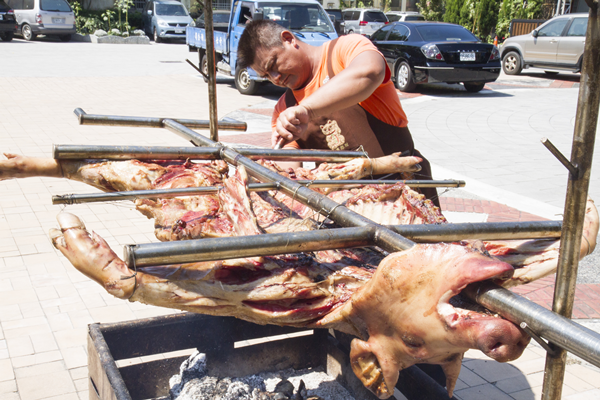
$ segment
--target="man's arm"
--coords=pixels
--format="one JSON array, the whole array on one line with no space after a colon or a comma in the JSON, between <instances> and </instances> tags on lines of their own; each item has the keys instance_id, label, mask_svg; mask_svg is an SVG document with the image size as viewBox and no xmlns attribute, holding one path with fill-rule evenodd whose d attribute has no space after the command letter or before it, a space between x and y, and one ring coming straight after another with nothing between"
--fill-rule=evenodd
<instances>
[{"instance_id":1,"label":"man's arm","mask_svg":"<svg viewBox=\"0 0 600 400\"><path fill-rule=\"evenodd\" d=\"M337 74L328 82L304 100L298 106L289 108L281 112L277 120L275 131L277 135L282 137L288 142L297 139L304 139L309 119L329 114L333 112L347 108L365 100L379 87L385 78L386 64L381 54L376 51L366 51L356 56L344 70Z\"/></svg>"}]
</instances>

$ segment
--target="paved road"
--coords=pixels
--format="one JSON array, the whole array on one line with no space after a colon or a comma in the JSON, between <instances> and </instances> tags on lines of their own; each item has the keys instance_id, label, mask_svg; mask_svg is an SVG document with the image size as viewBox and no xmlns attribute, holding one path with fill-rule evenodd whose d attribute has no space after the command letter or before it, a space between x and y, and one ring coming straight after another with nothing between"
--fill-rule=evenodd
<instances>
[{"instance_id":1,"label":"paved road","mask_svg":"<svg viewBox=\"0 0 600 400\"><path fill-rule=\"evenodd\" d=\"M208 97L205 83L184 60L197 58L180 44L122 45L98 45L83 43L65 43L48 40L28 42L19 39L0 45L0 151L51 157L52 144L186 145L185 140L163 130L139 128L80 126L72 113L76 106L95 114L197 118L208 119ZM55 217L62 207L50 205L50 195L70 193L88 193L92 190L86 185L64 180L31 178L0 183L0 397L4 400L87 399L86 326L92 322L111 322L158 315L170 311L114 299L101 288L76 271L48 244L47 229L56 226ZM464 178L468 187L452 194L458 196L473 196L505 203L535 214L552 217L561 212L567 173L538 141L545 135L568 156L573 133L577 91L571 74L559 74L560 82L535 72L515 78L503 77L489 89L473 95L444 85L424 88L417 95L402 98L417 145L434 164L434 174L441 178ZM139 215L131 206L118 203L69 206L69 210L83 216L87 224L117 249L126 244L152 241L153 223ZM232 80L220 78L217 88L219 116L248 116L240 109L272 107L280 91L273 89L260 96L242 96L235 90ZM256 114L251 121L250 135L268 130L268 117ZM591 194L600 200L600 189L596 180L592 179ZM534 396L524 388L529 400Z\"/></svg>"}]
</instances>

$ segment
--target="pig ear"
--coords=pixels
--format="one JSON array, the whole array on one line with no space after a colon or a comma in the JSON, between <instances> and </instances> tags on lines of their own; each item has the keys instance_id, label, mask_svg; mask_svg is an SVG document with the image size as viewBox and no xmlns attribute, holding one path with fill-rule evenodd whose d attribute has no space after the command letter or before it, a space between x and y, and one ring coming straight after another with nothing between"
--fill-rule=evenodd
<instances>
[{"instance_id":1,"label":"pig ear","mask_svg":"<svg viewBox=\"0 0 600 400\"><path fill-rule=\"evenodd\" d=\"M456 384L461 369L461 365L464 353L457 353L450 357L445 363L441 365L444 372L446 376L446 387L450 398L452 397L454 388Z\"/></svg>"},{"instance_id":2,"label":"pig ear","mask_svg":"<svg viewBox=\"0 0 600 400\"><path fill-rule=\"evenodd\" d=\"M367 342L357 339L353 339L351 343L350 360L353 371L367 389L368 389L381 399L388 399L393 393L393 387L389 388L385 381L382 369L376 356L371 350L370 346Z\"/></svg>"}]
</instances>

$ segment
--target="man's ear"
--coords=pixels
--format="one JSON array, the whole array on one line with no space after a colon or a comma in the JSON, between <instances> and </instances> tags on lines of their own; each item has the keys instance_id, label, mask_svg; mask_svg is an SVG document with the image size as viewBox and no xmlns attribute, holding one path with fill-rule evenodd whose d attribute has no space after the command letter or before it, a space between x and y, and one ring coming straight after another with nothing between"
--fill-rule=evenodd
<instances>
[{"instance_id":1,"label":"man's ear","mask_svg":"<svg viewBox=\"0 0 600 400\"><path fill-rule=\"evenodd\" d=\"M285 30L281 32L281 36L282 42L283 44L287 43L292 45L295 46L296 44L296 40L297 40L295 36L292 32Z\"/></svg>"},{"instance_id":2,"label":"man's ear","mask_svg":"<svg viewBox=\"0 0 600 400\"><path fill-rule=\"evenodd\" d=\"M386 399L393 395L394 387L389 388L385 381L383 372L376 355L372 352L370 344L360 339L353 339L351 343L350 360L353 371L366 388L368 389L381 399ZM396 375L396 381L398 379Z\"/></svg>"}]
</instances>

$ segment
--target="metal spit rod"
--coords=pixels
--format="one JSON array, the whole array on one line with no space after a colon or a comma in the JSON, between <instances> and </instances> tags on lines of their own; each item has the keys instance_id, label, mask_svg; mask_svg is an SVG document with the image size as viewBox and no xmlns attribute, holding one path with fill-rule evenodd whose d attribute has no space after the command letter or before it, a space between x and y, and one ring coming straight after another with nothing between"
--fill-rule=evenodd
<instances>
[{"instance_id":1,"label":"metal spit rod","mask_svg":"<svg viewBox=\"0 0 600 400\"><path fill-rule=\"evenodd\" d=\"M248 257L252 257L338 249L345 248L372 246L375 230L372 226L361 227L330 229L220 238L209 238L192 240L129 245L124 248L124 258L127 264L139 267L211 261ZM545 238L560 238L562 224L559 220L526 222L474 223L431 225L391 225L386 227L407 238L419 242L445 242L468 239L479 239L483 238L491 240Z\"/></svg>"},{"instance_id":2,"label":"metal spit rod","mask_svg":"<svg viewBox=\"0 0 600 400\"><path fill-rule=\"evenodd\" d=\"M570 164L578 169L569 173L564 213L564 229L559 257L553 303L553 311L560 315L571 318L574 301L578 263L591 170L600 102L600 19L598 13L598 1L585 0L589 7L589 13L581 75ZM561 399L566 363L566 347L555 339L551 341L562 348L553 354L547 352L542 395L543 400ZM600 353L600 349L596 349L595 356Z\"/></svg>"},{"instance_id":3,"label":"metal spit rod","mask_svg":"<svg viewBox=\"0 0 600 400\"><path fill-rule=\"evenodd\" d=\"M149 146L123 146L67 145L53 145L53 159L60 160L102 159L109 160L128 160L132 159L143 160L215 160L220 159L220 152L222 148L215 143L215 146L199 147L171 147ZM240 148L235 150L240 154L251 159L269 159L279 161L289 161L287 160L318 162L344 162L364 156L363 152L348 151L302 150L274 150L254 148ZM186 133L196 133L189 129Z\"/></svg>"},{"instance_id":4,"label":"metal spit rod","mask_svg":"<svg viewBox=\"0 0 600 400\"><path fill-rule=\"evenodd\" d=\"M163 121L167 119L172 119L190 128L197 129L210 129L210 120L205 120L170 118L143 117L123 116L109 116L105 115L87 114L82 108L75 108L74 113L78 119L80 125L104 125L121 126L142 127L163 128ZM220 120L217 127L222 130L247 131L247 123L245 122Z\"/></svg>"},{"instance_id":5,"label":"metal spit rod","mask_svg":"<svg viewBox=\"0 0 600 400\"><path fill-rule=\"evenodd\" d=\"M128 200L132 200L144 198L170 198L188 196L205 195L216 194L223 187L217 186L200 187L169 189L158 189L115 192L83 194L74 194L58 195L52 196L52 204L76 204L111 201ZM336 181L326 180L308 181L310 180L296 180L302 185L312 187L345 188L355 187L373 184L389 185L393 185L401 182L413 188L426 187L464 187L464 181L455 181L451 180L443 181L408 180L404 181L384 180L380 181L376 180L340 180ZM265 191L278 189L278 183L251 183L246 186L249 191Z\"/></svg>"}]
</instances>

